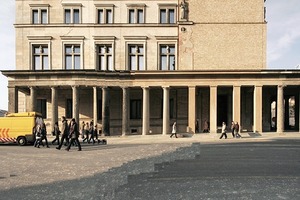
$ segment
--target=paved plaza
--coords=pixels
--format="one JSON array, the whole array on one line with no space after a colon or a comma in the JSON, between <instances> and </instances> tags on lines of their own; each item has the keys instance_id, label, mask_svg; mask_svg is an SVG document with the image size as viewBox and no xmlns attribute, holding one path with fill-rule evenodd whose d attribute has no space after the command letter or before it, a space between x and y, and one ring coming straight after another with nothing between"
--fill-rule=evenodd
<instances>
[{"instance_id":1,"label":"paved plaza","mask_svg":"<svg viewBox=\"0 0 300 200\"><path fill-rule=\"evenodd\" d=\"M107 137L108 145L95 145L83 143L81 153L74 147L68 152L63 149L57 150L51 144L49 148L42 147L38 149L31 146L20 147L15 145L0 145L1 154L0 189L0 199L6 200L15 199L151 199L270 199L300 199L300 133L288 133L281 135L274 133L267 133L262 135L244 134L242 139L232 139L229 134L228 139L219 140L218 135L206 134L198 134L192 137L178 138L170 138L162 135L144 136Z\"/></svg>"}]
</instances>

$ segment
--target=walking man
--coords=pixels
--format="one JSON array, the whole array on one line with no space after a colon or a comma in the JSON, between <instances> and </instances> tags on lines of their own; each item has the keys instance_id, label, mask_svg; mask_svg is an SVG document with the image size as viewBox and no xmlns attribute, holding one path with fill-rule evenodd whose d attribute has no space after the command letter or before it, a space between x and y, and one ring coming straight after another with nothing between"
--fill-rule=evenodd
<instances>
[{"instance_id":1,"label":"walking man","mask_svg":"<svg viewBox=\"0 0 300 200\"><path fill-rule=\"evenodd\" d=\"M70 151L68 150L70 149L72 144L75 142L78 146L78 151L81 151L81 146L78 138L79 136L78 126L74 118L71 121L69 136L71 138L71 142L70 140L68 147L64 150Z\"/></svg>"},{"instance_id":2,"label":"walking man","mask_svg":"<svg viewBox=\"0 0 300 200\"><path fill-rule=\"evenodd\" d=\"M224 122L222 122L222 133L220 139L224 138L223 137L224 135L226 140L227 139L226 128L226 123Z\"/></svg>"},{"instance_id":3,"label":"walking man","mask_svg":"<svg viewBox=\"0 0 300 200\"><path fill-rule=\"evenodd\" d=\"M63 115L62 120L62 131L61 129L62 134L61 141L58 147L55 148L59 150L60 150L62 145L63 145L65 139L67 143L67 138L69 133L68 132L68 124L66 119Z\"/></svg>"}]
</instances>

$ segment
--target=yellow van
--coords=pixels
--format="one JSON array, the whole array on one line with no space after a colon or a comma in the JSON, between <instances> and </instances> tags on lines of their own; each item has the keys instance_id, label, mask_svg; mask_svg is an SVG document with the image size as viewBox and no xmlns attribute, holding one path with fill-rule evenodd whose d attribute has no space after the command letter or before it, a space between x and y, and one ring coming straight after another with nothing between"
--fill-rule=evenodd
<instances>
[{"instance_id":1,"label":"yellow van","mask_svg":"<svg viewBox=\"0 0 300 200\"><path fill-rule=\"evenodd\" d=\"M4 117L0 117L0 142L5 143L17 143L21 146L25 145L28 143L32 143L35 141L34 128L36 124L40 124L40 126L43 122L42 116L40 113L34 112L25 112L23 113L12 113L8 114Z\"/></svg>"}]
</instances>

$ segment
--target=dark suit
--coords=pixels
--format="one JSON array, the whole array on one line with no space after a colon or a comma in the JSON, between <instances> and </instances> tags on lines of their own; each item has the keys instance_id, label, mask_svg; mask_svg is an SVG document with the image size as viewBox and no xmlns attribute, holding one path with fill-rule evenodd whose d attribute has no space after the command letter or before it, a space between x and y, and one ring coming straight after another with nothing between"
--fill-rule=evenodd
<instances>
[{"instance_id":1,"label":"dark suit","mask_svg":"<svg viewBox=\"0 0 300 200\"><path fill-rule=\"evenodd\" d=\"M78 126L76 122L74 120L71 124L70 129L69 137L71 137L71 141L69 143L68 147L65 149L68 150L70 149L72 144L76 142L76 143L78 146L78 150L81 151L81 146L78 138L79 136Z\"/></svg>"}]
</instances>

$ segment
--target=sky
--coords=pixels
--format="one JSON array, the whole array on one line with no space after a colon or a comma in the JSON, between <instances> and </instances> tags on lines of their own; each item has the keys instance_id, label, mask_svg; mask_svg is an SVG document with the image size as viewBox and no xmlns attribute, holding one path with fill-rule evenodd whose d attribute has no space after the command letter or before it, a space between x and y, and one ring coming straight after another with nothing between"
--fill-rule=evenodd
<instances>
[{"instance_id":1,"label":"sky","mask_svg":"<svg viewBox=\"0 0 300 200\"><path fill-rule=\"evenodd\" d=\"M296 66L300 71L300 14L299 10L300 6L300 0L267 0L265 4L267 8L267 13L266 18L267 22L267 69L296 69ZM6 0L1 3L0 10L0 70L15 70L15 33L13 24L15 20L15 0ZM8 94L7 85L8 81L6 77L0 74L0 89L1 93L0 104L0 109L4 110L8 110Z\"/></svg>"}]
</instances>

